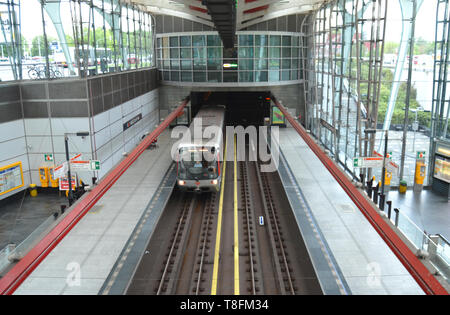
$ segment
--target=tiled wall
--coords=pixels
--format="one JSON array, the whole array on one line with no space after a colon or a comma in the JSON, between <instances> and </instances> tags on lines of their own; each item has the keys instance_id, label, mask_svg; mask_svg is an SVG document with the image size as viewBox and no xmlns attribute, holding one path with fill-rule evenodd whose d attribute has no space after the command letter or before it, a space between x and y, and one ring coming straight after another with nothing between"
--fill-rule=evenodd
<instances>
[{"instance_id":1,"label":"tiled wall","mask_svg":"<svg viewBox=\"0 0 450 315\"><path fill-rule=\"evenodd\" d=\"M0 85L0 167L19 161L23 163L25 190L31 182L40 185L38 167L58 165L65 161L64 134L82 131L89 131L91 136L83 138L75 136L69 136L69 150L72 156L81 152L84 160L97 159L102 161L101 172L77 174L88 184L93 176L100 178L120 160L124 151L130 151L139 141L145 133L152 130L159 121L159 111L158 84L155 69L145 69L87 79L76 79L52 81L39 81ZM138 115L142 115L142 119L125 131L123 124ZM53 154L55 162L45 162L44 154ZM18 190L0 197L2 199L21 190Z\"/></svg>"},{"instance_id":2,"label":"tiled wall","mask_svg":"<svg viewBox=\"0 0 450 315\"><path fill-rule=\"evenodd\" d=\"M24 175L25 188L30 184L30 168L27 153L27 148L24 125L22 105L20 95L20 87L16 84L1 84L0 87L0 167L6 166L21 161ZM1 195L0 199L5 198L15 193L15 191Z\"/></svg>"}]
</instances>

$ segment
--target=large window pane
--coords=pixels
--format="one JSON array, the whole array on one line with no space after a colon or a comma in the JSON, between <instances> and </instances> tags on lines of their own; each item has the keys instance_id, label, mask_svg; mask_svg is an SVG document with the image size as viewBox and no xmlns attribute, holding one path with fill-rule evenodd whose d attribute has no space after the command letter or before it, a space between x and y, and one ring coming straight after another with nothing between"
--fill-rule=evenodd
<instances>
[{"instance_id":1,"label":"large window pane","mask_svg":"<svg viewBox=\"0 0 450 315\"><path fill-rule=\"evenodd\" d=\"M207 64L208 71L209 70L221 70L222 66L222 60L220 59L208 59Z\"/></svg>"},{"instance_id":2,"label":"large window pane","mask_svg":"<svg viewBox=\"0 0 450 315\"><path fill-rule=\"evenodd\" d=\"M256 59L255 62L255 69L258 70L267 70L268 66L268 60L266 59Z\"/></svg>"},{"instance_id":3,"label":"large window pane","mask_svg":"<svg viewBox=\"0 0 450 315\"><path fill-rule=\"evenodd\" d=\"M179 47L179 37L177 36L173 37L170 37L170 47Z\"/></svg>"},{"instance_id":4,"label":"large window pane","mask_svg":"<svg viewBox=\"0 0 450 315\"><path fill-rule=\"evenodd\" d=\"M185 82L192 82L192 72L188 71L182 71L181 74L181 80Z\"/></svg>"},{"instance_id":5,"label":"large window pane","mask_svg":"<svg viewBox=\"0 0 450 315\"><path fill-rule=\"evenodd\" d=\"M255 58L267 58L268 56L268 51L267 47L256 47L255 50Z\"/></svg>"},{"instance_id":6,"label":"large window pane","mask_svg":"<svg viewBox=\"0 0 450 315\"><path fill-rule=\"evenodd\" d=\"M204 59L206 59L206 48L204 47L199 47L197 48L193 48L193 58Z\"/></svg>"},{"instance_id":7,"label":"large window pane","mask_svg":"<svg viewBox=\"0 0 450 315\"><path fill-rule=\"evenodd\" d=\"M269 70L276 70L280 69L280 59L270 59L269 62Z\"/></svg>"},{"instance_id":8,"label":"large window pane","mask_svg":"<svg viewBox=\"0 0 450 315\"><path fill-rule=\"evenodd\" d=\"M253 41L253 35L239 35L239 46L253 46L254 42Z\"/></svg>"},{"instance_id":9,"label":"large window pane","mask_svg":"<svg viewBox=\"0 0 450 315\"><path fill-rule=\"evenodd\" d=\"M177 48L171 48L170 51L170 57L173 58L179 58L179 49Z\"/></svg>"},{"instance_id":10,"label":"large window pane","mask_svg":"<svg viewBox=\"0 0 450 315\"><path fill-rule=\"evenodd\" d=\"M282 46L289 47L291 46L291 36L283 36L282 39Z\"/></svg>"},{"instance_id":11,"label":"large window pane","mask_svg":"<svg viewBox=\"0 0 450 315\"><path fill-rule=\"evenodd\" d=\"M278 47L270 47L269 50L269 57L272 58L280 58L281 54L280 56L280 48Z\"/></svg>"},{"instance_id":12,"label":"large window pane","mask_svg":"<svg viewBox=\"0 0 450 315\"><path fill-rule=\"evenodd\" d=\"M242 71L240 72L239 73L239 81L242 82L253 82L253 72L249 71Z\"/></svg>"},{"instance_id":13,"label":"large window pane","mask_svg":"<svg viewBox=\"0 0 450 315\"><path fill-rule=\"evenodd\" d=\"M191 47L191 36L181 36L180 39L180 46L183 47Z\"/></svg>"},{"instance_id":14,"label":"large window pane","mask_svg":"<svg viewBox=\"0 0 450 315\"><path fill-rule=\"evenodd\" d=\"M203 35L197 35L192 37L193 45L191 46L198 47L205 47L206 45L206 37Z\"/></svg>"},{"instance_id":15,"label":"large window pane","mask_svg":"<svg viewBox=\"0 0 450 315\"><path fill-rule=\"evenodd\" d=\"M291 60L289 59L282 59L282 69L290 69L291 67Z\"/></svg>"},{"instance_id":16,"label":"large window pane","mask_svg":"<svg viewBox=\"0 0 450 315\"><path fill-rule=\"evenodd\" d=\"M178 71L172 71L171 74L171 81L180 81L180 72Z\"/></svg>"},{"instance_id":17,"label":"large window pane","mask_svg":"<svg viewBox=\"0 0 450 315\"><path fill-rule=\"evenodd\" d=\"M256 71L255 74L255 82L267 82L268 80L268 72L266 71Z\"/></svg>"},{"instance_id":18,"label":"large window pane","mask_svg":"<svg viewBox=\"0 0 450 315\"><path fill-rule=\"evenodd\" d=\"M239 62L239 70L253 70L253 59L240 59Z\"/></svg>"},{"instance_id":19,"label":"large window pane","mask_svg":"<svg viewBox=\"0 0 450 315\"><path fill-rule=\"evenodd\" d=\"M280 79L280 72L278 71L269 71L269 81L274 82L279 81Z\"/></svg>"},{"instance_id":20,"label":"large window pane","mask_svg":"<svg viewBox=\"0 0 450 315\"><path fill-rule=\"evenodd\" d=\"M288 70L284 71L282 71L282 76L281 80L283 81L287 81L290 80L290 71Z\"/></svg>"},{"instance_id":21,"label":"large window pane","mask_svg":"<svg viewBox=\"0 0 450 315\"><path fill-rule=\"evenodd\" d=\"M179 70L180 68L180 61L178 60L171 60L171 69L174 70Z\"/></svg>"},{"instance_id":22,"label":"large window pane","mask_svg":"<svg viewBox=\"0 0 450 315\"><path fill-rule=\"evenodd\" d=\"M208 48L207 51L207 55L208 59L221 59L222 57L222 48L218 47L216 48Z\"/></svg>"},{"instance_id":23,"label":"large window pane","mask_svg":"<svg viewBox=\"0 0 450 315\"><path fill-rule=\"evenodd\" d=\"M193 62L193 66L194 70L206 70L206 59L194 59Z\"/></svg>"},{"instance_id":24,"label":"large window pane","mask_svg":"<svg viewBox=\"0 0 450 315\"><path fill-rule=\"evenodd\" d=\"M238 57L241 58L253 58L253 48L247 47L249 48L239 48L238 51Z\"/></svg>"},{"instance_id":25,"label":"large window pane","mask_svg":"<svg viewBox=\"0 0 450 315\"><path fill-rule=\"evenodd\" d=\"M220 72L208 72L208 82L222 82L222 73Z\"/></svg>"},{"instance_id":26,"label":"large window pane","mask_svg":"<svg viewBox=\"0 0 450 315\"><path fill-rule=\"evenodd\" d=\"M224 72L223 75L223 82L238 82L238 72L233 72L229 71L231 72Z\"/></svg>"},{"instance_id":27,"label":"large window pane","mask_svg":"<svg viewBox=\"0 0 450 315\"><path fill-rule=\"evenodd\" d=\"M182 60L181 63L181 69L184 70L191 70L192 68L192 61L190 60Z\"/></svg>"},{"instance_id":28,"label":"large window pane","mask_svg":"<svg viewBox=\"0 0 450 315\"><path fill-rule=\"evenodd\" d=\"M267 47L268 45L268 35L255 35L255 46L263 47Z\"/></svg>"},{"instance_id":29,"label":"large window pane","mask_svg":"<svg viewBox=\"0 0 450 315\"><path fill-rule=\"evenodd\" d=\"M196 82L206 82L206 72L194 72L193 75L193 81Z\"/></svg>"},{"instance_id":30,"label":"large window pane","mask_svg":"<svg viewBox=\"0 0 450 315\"><path fill-rule=\"evenodd\" d=\"M284 48L286 47L282 48L282 57L285 58L290 58L291 56L291 50L290 46L289 48Z\"/></svg>"},{"instance_id":31,"label":"large window pane","mask_svg":"<svg viewBox=\"0 0 450 315\"><path fill-rule=\"evenodd\" d=\"M221 47L222 45L222 43L220 37L217 35L208 35L207 38L207 45L210 46L216 46Z\"/></svg>"},{"instance_id":32,"label":"large window pane","mask_svg":"<svg viewBox=\"0 0 450 315\"><path fill-rule=\"evenodd\" d=\"M277 35L271 35L270 38L270 46L281 46L281 36Z\"/></svg>"},{"instance_id":33,"label":"large window pane","mask_svg":"<svg viewBox=\"0 0 450 315\"><path fill-rule=\"evenodd\" d=\"M192 57L191 52L191 48L181 48L181 58L184 59L191 59Z\"/></svg>"}]
</instances>

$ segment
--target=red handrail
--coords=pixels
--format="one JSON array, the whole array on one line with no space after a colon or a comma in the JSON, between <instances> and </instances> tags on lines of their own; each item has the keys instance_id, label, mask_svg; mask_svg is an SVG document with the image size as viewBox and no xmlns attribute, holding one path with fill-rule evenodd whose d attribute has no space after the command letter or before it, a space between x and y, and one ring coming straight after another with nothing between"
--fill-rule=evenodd
<instances>
[{"instance_id":1,"label":"red handrail","mask_svg":"<svg viewBox=\"0 0 450 315\"><path fill-rule=\"evenodd\" d=\"M301 125L295 121L285 108L272 96L273 101L276 105L283 113L292 126L308 145L344 190L390 248L409 272L426 294L430 294L449 295L445 289L418 258L414 254L410 249L376 211L370 203L328 156L322 150L312 139Z\"/></svg>"},{"instance_id":2,"label":"red handrail","mask_svg":"<svg viewBox=\"0 0 450 315\"><path fill-rule=\"evenodd\" d=\"M73 228L96 203L113 185L121 176L136 160L146 149L170 124L183 110L190 100L188 96L177 109L173 112L149 135L116 167L102 180L99 183L93 190L77 203L67 216L55 227L34 247L0 280L0 295L12 294L32 272L40 263Z\"/></svg>"}]
</instances>

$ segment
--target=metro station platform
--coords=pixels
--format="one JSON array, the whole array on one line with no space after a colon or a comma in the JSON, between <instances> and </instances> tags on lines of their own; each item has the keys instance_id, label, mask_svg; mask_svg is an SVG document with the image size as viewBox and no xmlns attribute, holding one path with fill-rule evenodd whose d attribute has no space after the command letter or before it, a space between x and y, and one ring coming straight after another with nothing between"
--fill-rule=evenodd
<instances>
[{"instance_id":1,"label":"metro station platform","mask_svg":"<svg viewBox=\"0 0 450 315\"><path fill-rule=\"evenodd\" d=\"M308 207L312 214L352 294L360 295L389 294L405 294L410 295L423 294L422 290L413 278L374 229L342 188L336 181L318 158L293 128L280 129L280 149L289 166Z\"/></svg>"},{"instance_id":2,"label":"metro station platform","mask_svg":"<svg viewBox=\"0 0 450 315\"><path fill-rule=\"evenodd\" d=\"M93 295L98 293L109 274L142 214L151 200L173 161L169 158L173 140L170 137L170 130L166 130L159 136L157 148L145 151L119 179L103 196L28 277L14 293L20 295L48 294L53 295L67 294L74 295L80 294L87 295Z\"/></svg>"}]
</instances>

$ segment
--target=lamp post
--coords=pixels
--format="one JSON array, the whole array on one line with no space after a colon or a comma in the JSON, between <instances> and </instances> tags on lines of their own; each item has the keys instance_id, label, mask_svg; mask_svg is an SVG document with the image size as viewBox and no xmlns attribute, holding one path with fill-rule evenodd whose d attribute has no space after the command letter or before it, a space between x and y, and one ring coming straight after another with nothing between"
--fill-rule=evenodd
<instances>
[{"instance_id":1,"label":"lamp post","mask_svg":"<svg viewBox=\"0 0 450 315\"><path fill-rule=\"evenodd\" d=\"M70 160L68 142L69 136L75 136L84 137L82 138L89 136L90 133L86 131L81 131L83 132L71 133L66 133L64 134L65 146L66 159L68 168L68 184L69 188L68 196L69 208L73 203L73 194L71 182L71 173Z\"/></svg>"}]
</instances>

